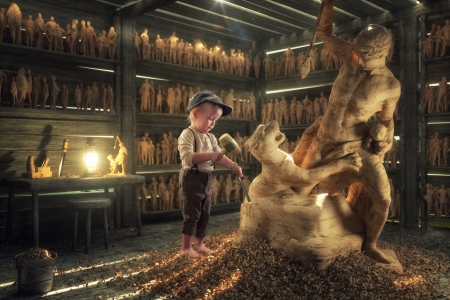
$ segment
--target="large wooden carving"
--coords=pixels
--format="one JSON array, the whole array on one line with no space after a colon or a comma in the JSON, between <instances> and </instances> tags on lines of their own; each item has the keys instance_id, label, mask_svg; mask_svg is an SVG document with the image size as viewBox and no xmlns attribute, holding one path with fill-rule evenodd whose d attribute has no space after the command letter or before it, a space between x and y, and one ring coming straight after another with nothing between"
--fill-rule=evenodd
<instances>
[{"instance_id":1,"label":"large wooden carving","mask_svg":"<svg viewBox=\"0 0 450 300\"><path fill-rule=\"evenodd\" d=\"M257 234L265 231L264 235L276 247L319 268L323 267L335 255L361 249L362 243L361 233L365 233L363 249L367 255L380 263L390 265L396 259L377 248L376 243L388 216L391 195L389 181L382 163L384 155L393 145L394 126L393 115L400 92L400 83L387 68L385 64L392 40L388 29L378 25L369 25L359 33L352 43L332 34L332 22L333 0L323 0L317 35L331 52L344 62L333 85L327 110L324 116L317 119L304 133L292 156L278 149L285 138L275 122L260 126L246 144L251 152L263 165L262 173L251 183L249 194L252 202L244 205L241 214L241 232L247 234L253 230ZM318 182L329 195L309 195ZM379 124L369 126L368 121L374 113L381 111ZM350 185L346 203L336 194Z\"/></svg>"}]
</instances>

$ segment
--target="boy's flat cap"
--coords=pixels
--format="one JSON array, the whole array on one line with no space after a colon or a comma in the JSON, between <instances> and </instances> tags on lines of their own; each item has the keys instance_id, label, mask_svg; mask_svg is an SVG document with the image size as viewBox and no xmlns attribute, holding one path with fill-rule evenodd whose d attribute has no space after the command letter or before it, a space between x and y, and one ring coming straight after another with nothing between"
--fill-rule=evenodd
<instances>
[{"instance_id":1,"label":"boy's flat cap","mask_svg":"<svg viewBox=\"0 0 450 300\"><path fill-rule=\"evenodd\" d=\"M233 108L230 106L223 103L220 98L210 91L203 91L197 93L190 98L189 101L187 109L187 113L191 113L189 112L194 108L207 101L218 105L222 107L223 113L222 111L222 116L227 116L232 113Z\"/></svg>"}]
</instances>

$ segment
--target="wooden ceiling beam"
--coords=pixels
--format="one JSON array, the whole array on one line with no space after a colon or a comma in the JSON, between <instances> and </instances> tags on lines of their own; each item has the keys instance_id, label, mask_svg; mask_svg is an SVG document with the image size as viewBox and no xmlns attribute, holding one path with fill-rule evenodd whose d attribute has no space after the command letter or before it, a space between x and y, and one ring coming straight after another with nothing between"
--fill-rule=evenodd
<instances>
[{"instance_id":1,"label":"wooden ceiling beam","mask_svg":"<svg viewBox=\"0 0 450 300\"><path fill-rule=\"evenodd\" d=\"M184 3L187 5L195 6L208 11L225 16L224 18L230 17L245 22L252 23L259 26L270 26L273 28L277 28L286 32L294 32L307 30L310 25L304 26L296 22L286 21L272 14L269 14L267 10L263 11L259 11L254 9L256 7L244 1L225 0L223 1L199 0L187 0L180 2L180 4Z\"/></svg>"},{"instance_id":2,"label":"wooden ceiling beam","mask_svg":"<svg viewBox=\"0 0 450 300\"><path fill-rule=\"evenodd\" d=\"M155 10L156 9L164 7L173 3L178 0L139 0L131 4L124 6L118 9L117 12L121 17L128 18L134 18Z\"/></svg>"},{"instance_id":3,"label":"wooden ceiling beam","mask_svg":"<svg viewBox=\"0 0 450 300\"><path fill-rule=\"evenodd\" d=\"M367 0L367 1L384 9L390 11L392 11L400 9L400 7L399 6L394 4L393 1L385 0ZM403 0L399 0L401 1Z\"/></svg>"},{"instance_id":4,"label":"wooden ceiling beam","mask_svg":"<svg viewBox=\"0 0 450 300\"><path fill-rule=\"evenodd\" d=\"M386 12L388 12L380 7L379 7L371 5L369 3L361 1L351 1L351 2L347 0L335 0L335 7L342 10L347 12L360 18L365 18L369 16L372 16L381 14Z\"/></svg>"},{"instance_id":5,"label":"wooden ceiling beam","mask_svg":"<svg viewBox=\"0 0 450 300\"><path fill-rule=\"evenodd\" d=\"M311 0L306 1L288 0L274 0L268 2L275 2L280 4L291 8L295 10L300 11L313 16L317 17L319 10L320 6L320 2L316 2ZM354 20L354 17L334 9L333 14L333 22L337 23L341 23L348 22Z\"/></svg>"}]
</instances>

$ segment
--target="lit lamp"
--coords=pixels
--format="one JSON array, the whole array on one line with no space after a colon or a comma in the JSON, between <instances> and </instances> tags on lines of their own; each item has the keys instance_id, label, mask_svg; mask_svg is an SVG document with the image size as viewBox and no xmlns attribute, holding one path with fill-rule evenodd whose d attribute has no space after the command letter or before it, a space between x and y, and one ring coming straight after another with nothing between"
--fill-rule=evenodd
<instances>
[{"instance_id":1,"label":"lit lamp","mask_svg":"<svg viewBox=\"0 0 450 300\"><path fill-rule=\"evenodd\" d=\"M98 173L98 155L95 148L95 143L92 138L88 138L86 143L85 146L85 153L84 157L86 168L85 175L88 176L96 176Z\"/></svg>"}]
</instances>

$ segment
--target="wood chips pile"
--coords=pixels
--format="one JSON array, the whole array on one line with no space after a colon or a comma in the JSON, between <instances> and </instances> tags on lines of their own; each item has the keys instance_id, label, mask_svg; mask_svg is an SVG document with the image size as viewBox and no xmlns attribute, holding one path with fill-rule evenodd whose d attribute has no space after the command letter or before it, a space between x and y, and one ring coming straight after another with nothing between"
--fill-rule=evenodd
<instances>
[{"instance_id":1,"label":"wood chips pile","mask_svg":"<svg viewBox=\"0 0 450 300\"><path fill-rule=\"evenodd\" d=\"M283 254L273 249L264 241L255 238L233 243L236 233L207 237L207 245L216 251L212 256L193 259L180 255L178 248L165 251L150 251L147 256L136 259L135 275L125 274L121 271L117 271L113 279L106 284L113 289L124 289L132 287L145 298L162 297L184 299L340 299L437 299L446 297L441 291L445 288L438 283L437 278L442 278L449 270L449 259L444 253L426 251L381 243L381 248L390 248L396 252L403 267L405 274L400 274L375 266L375 262L361 253L356 252L346 257L338 257L326 270L318 271L307 268L288 258Z\"/></svg>"},{"instance_id":2,"label":"wood chips pile","mask_svg":"<svg viewBox=\"0 0 450 300\"><path fill-rule=\"evenodd\" d=\"M51 254L47 250L40 248L31 248L23 255L23 259L31 260L40 259L45 259L52 258Z\"/></svg>"}]
</instances>

